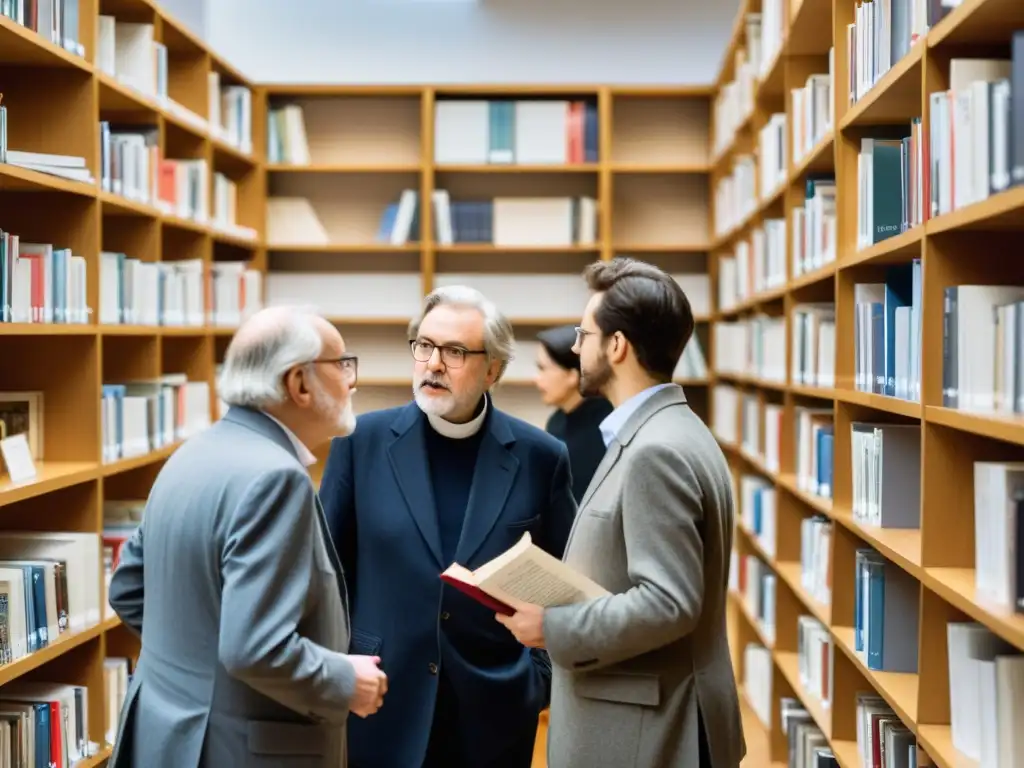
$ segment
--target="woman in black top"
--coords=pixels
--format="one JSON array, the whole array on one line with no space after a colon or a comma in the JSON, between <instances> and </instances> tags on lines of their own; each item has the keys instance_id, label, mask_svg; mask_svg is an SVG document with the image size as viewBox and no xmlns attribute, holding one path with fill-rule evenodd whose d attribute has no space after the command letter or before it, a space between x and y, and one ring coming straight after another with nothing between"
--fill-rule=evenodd
<instances>
[{"instance_id":1,"label":"woman in black top","mask_svg":"<svg viewBox=\"0 0 1024 768\"><path fill-rule=\"evenodd\" d=\"M603 397L583 398L580 394L580 358L572 351L576 338L574 326L567 325L546 330L538 334L537 372L535 382L545 404L557 408L547 422L546 431L566 443L570 460L575 500L580 502L606 450L599 428L601 421L613 411L612 405Z\"/></svg>"}]
</instances>

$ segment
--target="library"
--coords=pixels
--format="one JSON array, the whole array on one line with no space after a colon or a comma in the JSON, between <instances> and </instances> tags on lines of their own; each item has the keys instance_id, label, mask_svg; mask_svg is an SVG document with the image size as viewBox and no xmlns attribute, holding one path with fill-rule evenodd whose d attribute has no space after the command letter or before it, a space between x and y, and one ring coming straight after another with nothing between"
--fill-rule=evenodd
<instances>
[{"instance_id":1,"label":"library","mask_svg":"<svg viewBox=\"0 0 1024 768\"><path fill-rule=\"evenodd\" d=\"M108 764L142 641L111 608L107 592L122 547L138 527L155 478L178 449L226 416L216 385L235 330L262 307L312 305L337 328L358 360L358 416L412 401L409 324L435 289L468 284L493 301L514 326L515 354L491 394L496 408L545 430L554 411L537 388L547 329L579 325L590 295L581 274L588 264L625 255L659 266L684 289L696 326L672 376L721 448L733 476L734 526L726 616L749 767L1020 768L1024 765L1024 3L1019 0L645 0L633 5L604 0L362 0L297 2L292 14L265 0L14 0L0 9L0 765L87 768ZM546 768L547 710L540 717L533 767ZM330 446L308 470L319 487Z\"/></svg>"}]
</instances>

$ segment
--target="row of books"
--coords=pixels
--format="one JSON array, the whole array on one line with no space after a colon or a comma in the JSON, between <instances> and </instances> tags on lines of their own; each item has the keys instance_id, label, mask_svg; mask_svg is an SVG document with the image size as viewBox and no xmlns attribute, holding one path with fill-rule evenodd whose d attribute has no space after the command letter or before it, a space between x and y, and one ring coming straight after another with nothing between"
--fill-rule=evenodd
<instances>
[{"instance_id":1,"label":"row of books","mask_svg":"<svg viewBox=\"0 0 1024 768\"><path fill-rule=\"evenodd\" d=\"M733 76L719 88L713 100L712 109L713 114L711 143L713 156L718 159L733 142L739 130L751 120L754 110L760 47L760 15L755 13L748 13L744 20L744 45L739 46L733 55L732 68Z\"/></svg>"},{"instance_id":2,"label":"row of books","mask_svg":"<svg viewBox=\"0 0 1024 768\"><path fill-rule=\"evenodd\" d=\"M594 102L543 99L523 100L443 99L436 100L434 115L434 162L440 165L481 165L492 164L563 165L598 162L598 123L597 106ZM329 145L318 142L312 146L323 156L313 157L309 133L318 127L318 108L311 104L292 103L273 107L268 111L267 155L269 163L289 165L331 164Z\"/></svg>"},{"instance_id":3,"label":"row of books","mask_svg":"<svg viewBox=\"0 0 1024 768\"><path fill-rule=\"evenodd\" d=\"M62 635L80 631L99 622L102 615L98 576L101 572L100 538L97 533L5 531L0 540L0 604L7 609L0 612L0 661L10 663L56 643Z\"/></svg>"},{"instance_id":4,"label":"row of books","mask_svg":"<svg viewBox=\"0 0 1024 768\"><path fill-rule=\"evenodd\" d=\"M436 242L441 246L466 243L489 244L501 247L559 247L596 245L598 233L598 202L592 197L525 196L453 201L447 189L435 189L432 194L432 201ZM329 228L308 198L293 196L272 196L267 201L267 240L273 247L289 247L329 246L332 242ZM381 213L375 238L377 243L399 246L420 241L420 207L419 191L405 188L397 201L386 205Z\"/></svg>"},{"instance_id":5,"label":"row of books","mask_svg":"<svg viewBox=\"0 0 1024 768\"><path fill-rule=\"evenodd\" d=\"M852 105L864 97L890 69L908 54L912 46L921 42L929 27L938 21L930 8L933 4L923 0L893 0L893 2L877 6L866 4L856 8L853 22L846 26L849 100Z\"/></svg>"},{"instance_id":6,"label":"row of books","mask_svg":"<svg viewBox=\"0 0 1024 768\"><path fill-rule=\"evenodd\" d=\"M786 343L786 320L784 316L775 316L759 313L750 317L735 321L719 321L714 323L715 342L714 347L714 367L717 372L729 375L755 378L762 381L784 383L788 377L785 363Z\"/></svg>"},{"instance_id":7,"label":"row of books","mask_svg":"<svg viewBox=\"0 0 1024 768\"><path fill-rule=\"evenodd\" d=\"M920 529L922 497L919 478L922 458L921 425L855 421L851 423L850 449L851 473L851 516L858 524L885 529ZM973 464L975 568L975 593L988 604L1024 613L1024 503L1024 462L977 461ZM794 471L799 490L828 500L832 490L834 424L831 408L795 407ZM755 394L738 395L732 411L741 410L741 432L737 440L747 454L757 458L770 472L779 472L783 406L770 403L760 404ZM741 482L741 499L746 527L764 540L765 550L774 552L774 504L766 495L771 484L756 474ZM725 416L715 416L715 433L727 427ZM750 519L746 518L749 503Z\"/></svg>"},{"instance_id":8,"label":"row of books","mask_svg":"<svg viewBox=\"0 0 1024 768\"><path fill-rule=\"evenodd\" d=\"M1024 654L975 621L955 621L947 624L951 742L959 757L992 768L1008 768L1024 757L1016 732L1024 712ZM918 586L915 580L868 548L856 551L854 651L868 670L916 674L918 666ZM814 722L803 703L820 713L835 708L831 693L836 653L829 629L810 615L797 617L797 665L800 720L809 726L802 733L802 747L826 748L829 742L813 729ZM857 757L860 765L907 766L927 757L917 750L915 735L876 691L861 690L855 696ZM756 642L743 649L743 689L748 701L766 727L773 728L772 651ZM766 586L776 583L769 566L755 556L742 557L733 585L747 605L748 613L769 641L775 635L764 632L765 624L775 623L775 616L764 609ZM782 728L790 734L788 766L817 766L794 752L793 734L787 721L797 700L780 696ZM888 757L878 763L880 753Z\"/></svg>"},{"instance_id":9,"label":"row of books","mask_svg":"<svg viewBox=\"0 0 1024 768\"><path fill-rule=\"evenodd\" d=\"M765 220L752 231L749 238L738 242L733 253L721 255L718 260L718 290L719 306L723 312L729 311L753 296L783 286L786 281L786 220L773 218Z\"/></svg>"},{"instance_id":10,"label":"row of books","mask_svg":"<svg viewBox=\"0 0 1024 768\"><path fill-rule=\"evenodd\" d=\"M223 84L219 72L208 72L208 117L203 117L175 101L171 95L168 72L168 53L166 45L157 40L154 24L121 20L112 15L100 14L98 18L96 64L99 71L115 79L180 120L194 127L197 132L212 136L233 146L245 155L252 153L252 95L250 89L240 84Z\"/></svg>"},{"instance_id":11,"label":"row of books","mask_svg":"<svg viewBox=\"0 0 1024 768\"><path fill-rule=\"evenodd\" d=\"M836 188L833 174L811 173L804 180L805 193L803 205L793 206L789 239L792 249L788 274L786 260L787 234L785 218L768 218L735 244L733 251L719 257L719 307L727 311L746 301L785 285L788 279L813 272L835 261L837 250Z\"/></svg>"},{"instance_id":12,"label":"row of books","mask_svg":"<svg viewBox=\"0 0 1024 768\"><path fill-rule=\"evenodd\" d=\"M1024 31L1016 33L1011 59L956 58L950 61L950 89L930 94L930 135L924 136L920 117L905 124L873 126L869 135L861 138L858 160L857 248L864 249L920 225L930 218L973 204L1024 180L1024 134L1016 127L1024 124L1024 117L1013 118L1016 109L1024 110L1024 69L1016 76L1014 61L1024 67ZM777 146L782 117L773 115L761 132L757 174L752 154L735 157L731 174L723 178L716 189L716 234L721 235L745 221L780 179ZM817 204L811 231L806 227L812 213L807 203L802 213L794 215L792 273L794 277L835 260L834 213L834 180L828 179L833 189L820 190L816 175L807 178L809 202L825 191L826 205ZM870 86L889 66L879 69L873 67L851 76ZM859 14L873 15L872 6L865 6ZM901 12L899 24L904 28L908 22Z\"/></svg>"},{"instance_id":13,"label":"row of books","mask_svg":"<svg viewBox=\"0 0 1024 768\"><path fill-rule=\"evenodd\" d=\"M770 114L758 133L757 160L758 193L760 200L768 199L784 186L788 178L787 117L785 112Z\"/></svg>"},{"instance_id":14,"label":"row of books","mask_svg":"<svg viewBox=\"0 0 1024 768\"><path fill-rule=\"evenodd\" d=\"M82 57L86 55L85 47L79 38L79 0L41 0L30 5L22 2L4 3L0 8L0 14L34 32L47 41L54 44L75 55Z\"/></svg>"},{"instance_id":15,"label":"row of books","mask_svg":"<svg viewBox=\"0 0 1024 768\"><path fill-rule=\"evenodd\" d=\"M1024 413L1024 360L1019 339L1024 338L1024 287L997 285L955 285L944 288L942 362L942 405L974 412L1005 414ZM922 279L920 258L888 267L881 282L854 284L854 385L856 390L921 402L921 301ZM720 342L715 349L720 372L739 374L751 370L762 380L777 381L780 362L785 359L784 337L780 337L780 319L759 315L739 321L715 323ZM829 388L834 385L835 354L835 325L834 304L798 305L793 310L790 382L799 385ZM726 259L721 275L727 278L735 274L732 260Z\"/></svg>"},{"instance_id":16,"label":"row of books","mask_svg":"<svg viewBox=\"0 0 1024 768\"><path fill-rule=\"evenodd\" d=\"M766 640L774 642L776 634L777 577L767 564L756 555L747 555L736 558L732 564L737 567L730 569L731 589L741 598L749 616L754 619Z\"/></svg>"},{"instance_id":17,"label":"row of books","mask_svg":"<svg viewBox=\"0 0 1024 768\"><path fill-rule=\"evenodd\" d=\"M792 428L794 436L793 455L788 459L782 455L785 409L781 403L761 402L756 392L747 392L725 384L718 384L712 389L713 409L711 428L721 442L739 447L747 456L760 463L766 471L775 474L782 472L782 466L792 466L797 488L810 496L828 499L832 497L834 464L834 434L832 409L803 406L794 407Z\"/></svg>"},{"instance_id":18,"label":"row of books","mask_svg":"<svg viewBox=\"0 0 1024 768\"><path fill-rule=\"evenodd\" d=\"M102 458L105 463L144 455L184 440L209 426L211 422L211 397L209 383L204 381L189 381L186 374L166 374L156 379L103 385L101 408L102 438Z\"/></svg>"},{"instance_id":19,"label":"row of books","mask_svg":"<svg viewBox=\"0 0 1024 768\"><path fill-rule=\"evenodd\" d=\"M88 307L87 292L87 269L85 257L73 254L70 248L56 247L52 244L22 242L19 235L0 230L0 323L58 323L81 324L89 323L92 310Z\"/></svg>"},{"instance_id":20,"label":"row of books","mask_svg":"<svg viewBox=\"0 0 1024 768\"><path fill-rule=\"evenodd\" d=\"M560 247L593 245L597 242L598 226L598 212L596 199L589 197L497 197L490 200L468 201L451 201L448 190L433 191L433 202L438 245L462 243L487 243L502 247Z\"/></svg>"}]
</instances>

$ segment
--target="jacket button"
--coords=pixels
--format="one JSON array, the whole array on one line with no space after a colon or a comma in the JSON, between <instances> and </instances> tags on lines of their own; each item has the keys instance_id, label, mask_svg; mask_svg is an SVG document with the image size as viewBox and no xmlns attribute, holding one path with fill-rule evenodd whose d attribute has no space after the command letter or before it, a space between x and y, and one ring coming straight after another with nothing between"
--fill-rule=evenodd
<instances>
[{"instance_id":1,"label":"jacket button","mask_svg":"<svg viewBox=\"0 0 1024 768\"><path fill-rule=\"evenodd\" d=\"M450 614L446 611L445 611L441 613L440 618L443 620L447 620L450 618Z\"/></svg>"},{"instance_id":2,"label":"jacket button","mask_svg":"<svg viewBox=\"0 0 1024 768\"><path fill-rule=\"evenodd\" d=\"M438 672L438 665L432 662L428 664L428 669L431 675L436 675Z\"/></svg>"}]
</instances>

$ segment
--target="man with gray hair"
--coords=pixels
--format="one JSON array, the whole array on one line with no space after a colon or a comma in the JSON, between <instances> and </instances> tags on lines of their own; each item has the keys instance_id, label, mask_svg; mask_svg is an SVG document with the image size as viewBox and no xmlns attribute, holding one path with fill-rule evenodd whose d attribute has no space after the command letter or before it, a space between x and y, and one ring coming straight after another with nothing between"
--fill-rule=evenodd
<instances>
[{"instance_id":1,"label":"man with gray hair","mask_svg":"<svg viewBox=\"0 0 1024 768\"><path fill-rule=\"evenodd\" d=\"M326 514L352 593L352 652L377 656L392 682L387 705L375 718L349 722L349 751L352 768L530 768L540 710L548 704L551 669L545 652L525 648L494 621L494 611L442 583L439 574L455 561L472 570L502 553L528 532L536 544L560 559L576 511L565 445L541 430L497 409L489 393L503 374L515 348L511 325L486 297L468 287L447 287L431 293L409 330L414 402L405 406L362 415L353 435L333 441L321 488Z\"/></svg>"},{"instance_id":2,"label":"man with gray hair","mask_svg":"<svg viewBox=\"0 0 1024 768\"><path fill-rule=\"evenodd\" d=\"M380 709L388 682L375 657L347 655L350 637L344 576L307 468L315 460L310 450L354 428L350 397L356 382L357 362L335 327L309 310L277 306L257 313L240 328L228 348L218 395L231 406L224 418L177 449L157 476L140 526L122 549L109 591L109 601L126 626L142 637L141 652L122 711L112 768L172 768L269 764L282 768L338 768L346 765L346 727L350 711L364 718Z\"/></svg>"}]
</instances>

